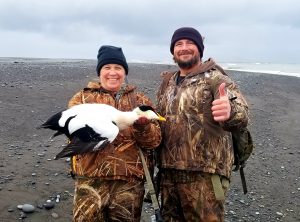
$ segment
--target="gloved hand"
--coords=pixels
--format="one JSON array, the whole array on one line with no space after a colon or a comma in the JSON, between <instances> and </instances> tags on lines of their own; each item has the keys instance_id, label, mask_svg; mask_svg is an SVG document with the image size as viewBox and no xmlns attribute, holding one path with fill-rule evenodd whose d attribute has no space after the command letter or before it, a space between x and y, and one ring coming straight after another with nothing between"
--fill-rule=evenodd
<instances>
[{"instance_id":1,"label":"gloved hand","mask_svg":"<svg viewBox=\"0 0 300 222\"><path fill-rule=\"evenodd\" d=\"M141 117L133 123L135 124L133 125L139 126L143 126L144 124L144 126L150 123L150 120L145 117Z\"/></svg>"}]
</instances>

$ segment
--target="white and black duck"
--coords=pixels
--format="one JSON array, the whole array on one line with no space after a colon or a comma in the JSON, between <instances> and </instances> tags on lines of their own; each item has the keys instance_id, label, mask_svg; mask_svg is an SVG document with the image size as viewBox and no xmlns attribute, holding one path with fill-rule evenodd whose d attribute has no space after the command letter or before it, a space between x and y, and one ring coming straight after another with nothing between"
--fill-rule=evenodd
<instances>
[{"instance_id":1,"label":"white and black duck","mask_svg":"<svg viewBox=\"0 0 300 222\"><path fill-rule=\"evenodd\" d=\"M165 119L156 112L149 106L140 106L131 111L125 112L120 111L113 107L105 104L80 104L58 113L52 116L38 128L47 128L56 131L53 137L63 134L67 136L70 141L60 153L56 155L55 159L57 159L99 150L103 148L110 143L117 137L119 130L122 130L132 125L135 121L141 117L145 117L150 120L154 119L155 120L165 121Z\"/></svg>"}]
</instances>

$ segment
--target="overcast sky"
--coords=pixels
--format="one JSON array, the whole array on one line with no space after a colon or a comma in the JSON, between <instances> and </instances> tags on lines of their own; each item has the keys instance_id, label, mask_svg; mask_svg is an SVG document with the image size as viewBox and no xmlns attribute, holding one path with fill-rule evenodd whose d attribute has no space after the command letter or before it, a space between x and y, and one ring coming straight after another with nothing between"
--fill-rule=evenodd
<instances>
[{"instance_id":1,"label":"overcast sky","mask_svg":"<svg viewBox=\"0 0 300 222\"><path fill-rule=\"evenodd\" d=\"M121 46L128 61L172 62L172 57L169 51L170 40L173 33L178 27L189 26L196 28L205 38L204 60L211 56L220 62L251 62L300 63L300 0L186 0L49 0L0 0L0 57L68 58L95 59L100 45L107 44Z\"/></svg>"}]
</instances>

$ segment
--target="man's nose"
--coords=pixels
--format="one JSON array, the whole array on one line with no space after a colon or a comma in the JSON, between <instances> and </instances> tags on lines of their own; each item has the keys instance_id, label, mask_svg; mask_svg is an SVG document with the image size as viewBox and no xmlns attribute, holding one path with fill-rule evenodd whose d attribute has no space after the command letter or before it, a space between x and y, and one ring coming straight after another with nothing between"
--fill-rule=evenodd
<instances>
[{"instance_id":1,"label":"man's nose","mask_svg":"<svg viewBox=\"0 0 300 222\"><path fill-rule=\"evenodd\" d=\"M187 43L183 43L182 45L182 49L188 49L188 44Z\"/></svg>"}]
</instances>

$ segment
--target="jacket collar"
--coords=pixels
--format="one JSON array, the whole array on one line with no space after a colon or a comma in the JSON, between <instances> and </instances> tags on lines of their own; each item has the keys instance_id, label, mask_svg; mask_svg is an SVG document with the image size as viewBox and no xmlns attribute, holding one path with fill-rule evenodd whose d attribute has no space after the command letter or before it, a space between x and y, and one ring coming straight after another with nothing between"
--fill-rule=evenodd
<instances>
[{"instance_id":1,"label":"jacket collar","mask_svg":"<svg viewBox=\"0 0 300 222\"><path fill-rule=\"evenodd\" d=\"M86 87L85 90L89 90L102 92L106 93L115 94L115 92L110 91L102 87L101 83L97 82L89 82ZM123 93L121 94L125 93L128 93L133 91L137 88L134 86L129 84L125 84L123 85L122 85L120 90L119 90L118 94Z\"/></svg>"},{"instance_id":2,"label":"jacket collar","mask_svg":"<svg viewBox=\"0 0 300 222\"><path fill-rule=\"evenodd\" d=\"M189 77L189 78L199 74L202 74L216 68L216 64L217 65L213 59L211 58L209 58L209 59L202 63L201 63L196 67L195 68L191 73L186 76Z\"/></svg>"}]
</instances>

